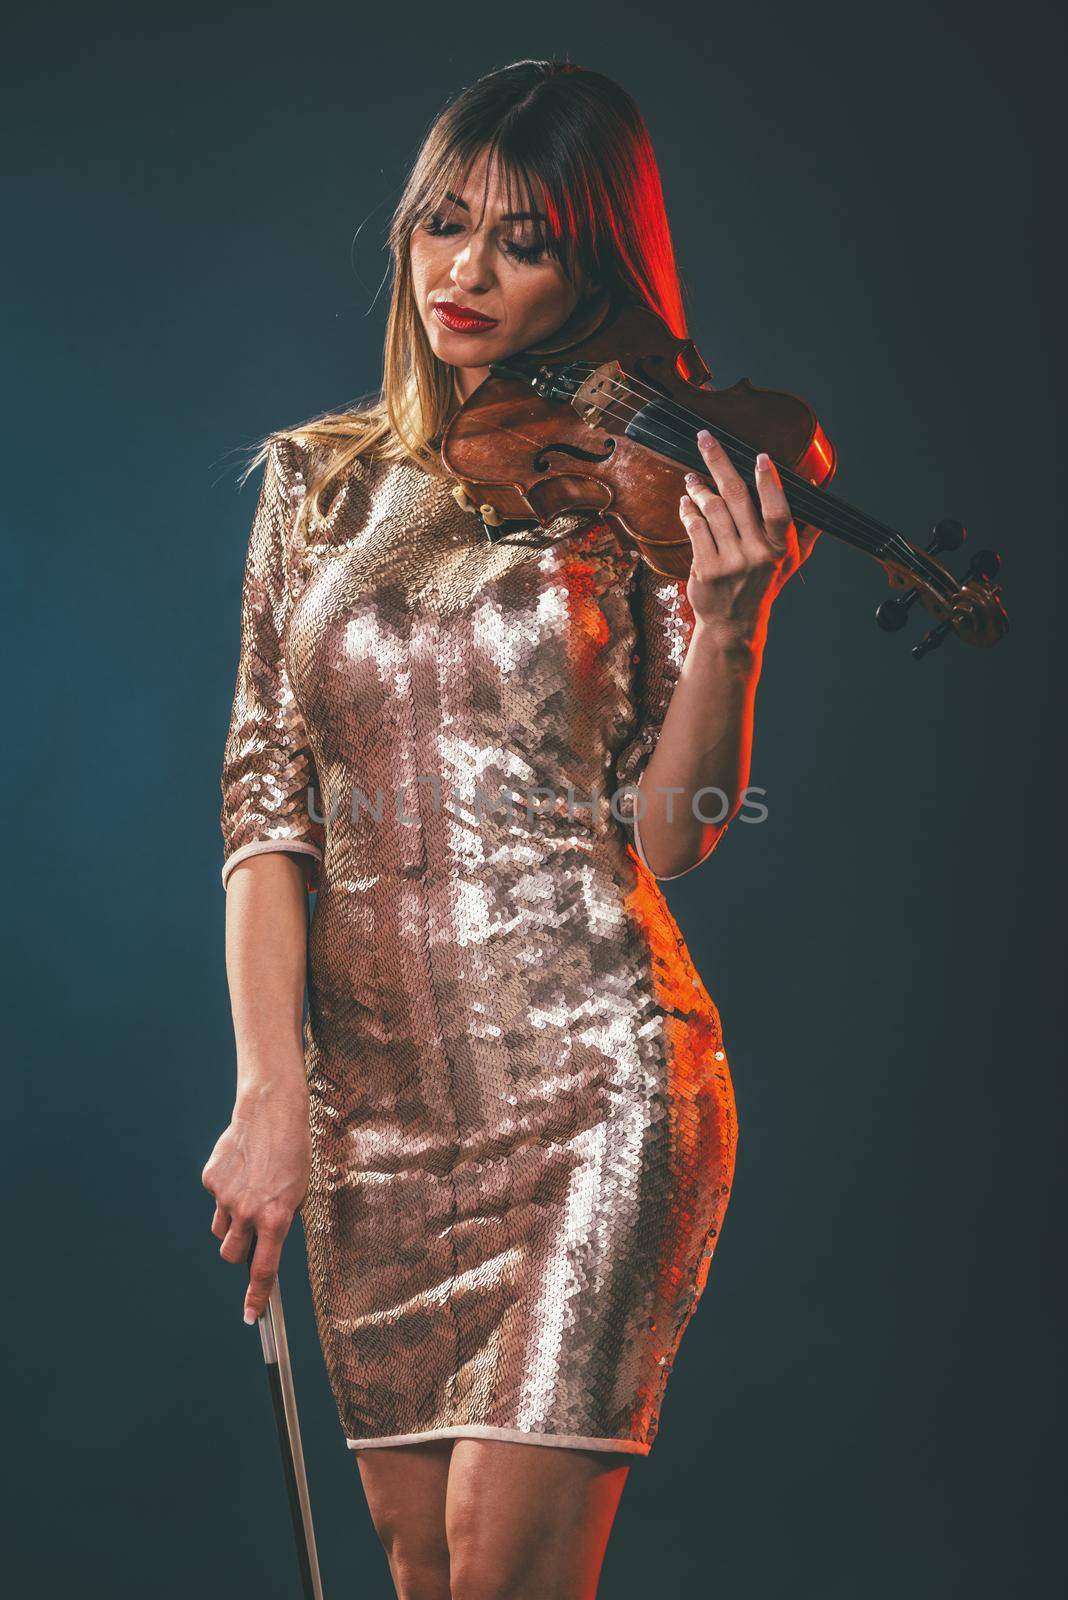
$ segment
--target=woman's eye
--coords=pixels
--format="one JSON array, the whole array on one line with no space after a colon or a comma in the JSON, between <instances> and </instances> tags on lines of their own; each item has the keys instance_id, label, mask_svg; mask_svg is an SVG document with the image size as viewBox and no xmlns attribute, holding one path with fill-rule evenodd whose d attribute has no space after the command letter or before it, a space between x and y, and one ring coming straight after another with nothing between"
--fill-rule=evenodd
<instances>
[{"instance_id":1,"label":"woman's eye","mask_svg":"<svg viewBox=\"0 0 1068 1600\"><path fill-rule=\"evenodd\" d=\"M533 264L542 259L545 254L545 247L541 245L524 246L507 239L502 243L506 254L512 259L525 264ZM424 220L424 227L429 234L436 237L448 236L458 230L462 224L445 220L440 212L434 212Z\"/></svg>"},{"instance_id":2,"label":"woman's eye","mask_svg":"<svg viewBox=\"0 0 1068 1600\"><path fill-rule=\"evenodd\" d=\"M436 212L425 220L426 231L434 235L442 235L447 227L455 229L459 224L445 222L440 213Z\"/></svg>"},{"instance_id":3,"label":"woman's eye","mask_svg":"<svg viewBox=\"0 0 1068 1600\"><path fill-rule=\"evenodd\" d=\"M540 245L528 246L521 246L512 241L505 241L505 250L512 258L520 262L532 264L540 260L544 253L544 247Z\"/></svg>"}]
</instances>

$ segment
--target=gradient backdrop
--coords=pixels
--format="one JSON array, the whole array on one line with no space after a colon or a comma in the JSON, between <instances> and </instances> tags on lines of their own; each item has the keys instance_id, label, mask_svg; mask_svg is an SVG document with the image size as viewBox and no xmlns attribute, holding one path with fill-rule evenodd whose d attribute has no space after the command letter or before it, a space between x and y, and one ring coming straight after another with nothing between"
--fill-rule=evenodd
<instances>
[{"instance_id":1,"label":"gradient backdrop","mask_svg":"<svg viewBox=\"0 0 1068 1600\"><path fill-rule=\"evenodd\" d=\"M554 52L615 75L643 106L658 151L696 339L721 385L743 376L808 397L841 451L838 491L922 542L946 514L1000 552L1012 634L989 653L951 641L921 663L872 620L886 583L875 564L827 538L776 606L759 695L752 781L767 788L768 822L735 827L710 864L666 891L724 1020L742 1127L735 1192L707 1291L682 1345L652 1456L631 1466L601 1594L887 1600L1049 1594L1063 1565L1051 1534L1059 1493L1054 1292L1063 1270L1061 817L1063 498L1050 215L1061 206L1057 158L1063 49L1052 7L712 5L438 9L108 4L51 7L8 24L3 104L8 338L6 561L17 579L7 613L11 1022L3 1171L8 1183L4 1407L12 1432L3 1574L19 1596L291 1598L299 1591L257 1331L241 1323L242 1273L219 1262L200 1171L231 1109L235 1066L223 961L219 769L236 663L240 584L256 483L236 492L240 454L259 434L376 388L385 315L383 227L426 127L447 96L493 65ZM311 1317L299 1225L288 1241L282 1274L328 1600L389 1595L387 1572L333 1408Z\"/></svg>"}]
</instances>

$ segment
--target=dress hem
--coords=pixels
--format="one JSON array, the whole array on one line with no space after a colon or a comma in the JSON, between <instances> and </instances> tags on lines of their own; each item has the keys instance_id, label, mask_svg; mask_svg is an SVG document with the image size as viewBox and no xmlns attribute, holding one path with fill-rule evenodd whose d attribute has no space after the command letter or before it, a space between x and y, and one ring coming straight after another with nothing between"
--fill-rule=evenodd
<instances>
[{"instance_id":1,"label":"dress hem","mask_svg":"<svg viewBox=\"0 0 1068 1600\"><path fill-rule=\"evenodd\" d=\"M488 1425L462 1424L401 1434L364 1439L345 1438L349 1449L382 1447L422 1442L434 1438L462 1437L481 1438L568 1448L602 1450L630 1453L647 1456L651 1449L651 1443L630 1439L540 1433L526 1430L493 1427Z\"/></svg>"}]
</instances>

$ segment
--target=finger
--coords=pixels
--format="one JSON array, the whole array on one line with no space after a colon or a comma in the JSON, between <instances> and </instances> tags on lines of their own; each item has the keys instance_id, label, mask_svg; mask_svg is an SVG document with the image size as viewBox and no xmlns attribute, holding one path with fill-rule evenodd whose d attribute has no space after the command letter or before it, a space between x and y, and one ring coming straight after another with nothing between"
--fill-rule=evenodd
<instances>
[{"instance_id":1,"label":"finger","mask_svg":"<svg viewBox=\"0 0 1068 1600\"><path fill-rule=\"evenodd\" d=\"M229 1229L231 1221L229 1212L221 1204L217 1203L211 1226L212 1233L221 1240L224 1238Z\"/></svg>"},{"instance_id":2,"label":"finger","mask_svg":"<svg viewBox=\"0 0 1068 1600\"><path fill-rule=\"evenodd\" d=\"M761 509L765 539L780 552L788 550L790 529L793 519L777 467L767 454L763 452L757 455L755 477Z\"/></svg>"},{"instance_id":3,"label":"finger","mask_svg":"<svg viewBox=\"0 0 1068 1600\"><path fill-rule=\"evenodd\" d=\"M249 1285L245 1295L244 1310L246 1322L250 1316L257 1318L264 1314L277 1276L285 1230L269 1228L257 1232L255 1251L249 1272Z\"/></svg>"},{"instance_id":4,"label":"finger","mask_svg":"<svg viewBox=\"0 0 1068 1600\"><path fill-rule=\"evenodd\" d=\"M689 537L693 548L693 558L691 570L709 567L719 555L718 547L713 532L691 496L685 493L680 497L679 508L680 518Z\"/></svg>"},{"instance_id":5,"label":"finger","mask_svg":"<svg viewBox=\"0 0 1068 1600\"><path fill-rule=\"evenodd\" d=\"M230 1218L230 1225L220 1248L220 1256L230 1264L239 1264L246 1259L253 1232L253 1225L251 1219L247 1219L233 1211Z\"/></svg>"},{"instance_id":6,"label":"finger","mask_svg":"<svg viewBox=\"0 0 1068 1600\"><path fill-rule=\"evenodd\" d=\"M737 565L737 556L739 552L739 532L732 514L724 499L695 474L687 473L686 478L688 496L707 525L715 541L719 555L732 566Z\"/></svg>"},{"instance_id":7,"label":"finger","mask_svg":"<svg viewBox=\"0 0 1068 1600\"><path fill-rule=\"evenodd\" d=\"M702 430L697 435L698 443L716 487L729 509L739 536L759 534L760 530L757 509L747 486L722 444L707 430Z\"/></svg>"}]
</instances>

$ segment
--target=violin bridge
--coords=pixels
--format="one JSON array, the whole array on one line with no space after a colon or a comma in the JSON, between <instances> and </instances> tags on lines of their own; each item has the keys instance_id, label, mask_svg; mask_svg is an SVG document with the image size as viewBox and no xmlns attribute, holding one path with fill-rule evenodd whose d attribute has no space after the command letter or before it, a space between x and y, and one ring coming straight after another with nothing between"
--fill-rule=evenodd
<instances>
[{"instance_id":1,"label":"violin bridge","mask_svg":"<svg viewBox=\"0 0 1068 1600\"><path fill-rule=\"evenodd\" d=\"M627 384L626 377L618 362L613 361L600 366L584 380L572 398L572 405L586 424L592 427L610 427L612 423L609 413L613 406L624 401Z\"/></svg>"}]
</instances>

